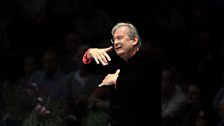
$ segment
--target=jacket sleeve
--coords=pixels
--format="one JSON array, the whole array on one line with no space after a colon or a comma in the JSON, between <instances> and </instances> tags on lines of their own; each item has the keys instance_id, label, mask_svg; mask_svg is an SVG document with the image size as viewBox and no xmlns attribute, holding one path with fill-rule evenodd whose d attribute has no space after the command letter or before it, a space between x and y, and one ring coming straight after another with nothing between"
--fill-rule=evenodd
<instances>
[{"instance_id":1,"label":"jacket sleeve","mask_svg":"<svg viewBox=\"0 0 224 126\"><path fill-rule=\"evenodd\" d=\"M87 54L88 53L90 49L88 49L83 56L83 58L82 59L84 64L89 64L92 60L93 59L88 59Z\"/></svg>"}]
</instances>

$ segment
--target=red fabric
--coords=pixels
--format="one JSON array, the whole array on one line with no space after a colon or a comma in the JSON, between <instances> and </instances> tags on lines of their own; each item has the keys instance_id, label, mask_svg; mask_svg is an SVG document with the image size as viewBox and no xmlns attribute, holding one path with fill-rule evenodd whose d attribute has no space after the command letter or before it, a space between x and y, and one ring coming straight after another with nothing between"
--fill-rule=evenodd
<instances>
[{"instance_id":1,"label":"red fabric","mask_svg":"<svg viewBox=\"0 0 224 126\"><path fill-rule=\"evenodd\" d=\"M88 51L89 53L89 48L85 53L83 57L83 63L85 64L89 64L92 60L93 59L88 59L87 56Z\"/></svg>"}]
</instances>

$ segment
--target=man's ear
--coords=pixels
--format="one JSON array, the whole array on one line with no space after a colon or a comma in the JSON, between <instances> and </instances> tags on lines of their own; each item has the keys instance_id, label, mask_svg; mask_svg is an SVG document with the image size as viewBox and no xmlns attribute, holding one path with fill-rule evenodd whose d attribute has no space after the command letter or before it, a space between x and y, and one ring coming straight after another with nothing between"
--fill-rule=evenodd
<instances>
[{"instance_id":1,"label":"man's ear","mask_svg":"<svg viewBox=\"0 0 224 126\"><path fill-rule=\"evenodd\" d=\"M135 38L131 40L133 41L132 44L134 46L138 44L138 38L136 36Z\"/></svg>"}]
</instances>

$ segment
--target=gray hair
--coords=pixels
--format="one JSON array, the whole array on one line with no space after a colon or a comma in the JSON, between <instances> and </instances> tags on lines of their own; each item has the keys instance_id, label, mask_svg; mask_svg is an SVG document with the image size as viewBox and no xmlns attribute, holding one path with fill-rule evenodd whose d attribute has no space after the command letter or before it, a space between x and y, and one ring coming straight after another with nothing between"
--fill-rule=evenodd
<instances>
[{"instance_id":1,"label":"gray hair","mask_svg":"<svg viewBox=\"0 0 224 126\"><path fill-rule=\"evenodd\" d=\"M138 47L141 47L142 46L141 39L138 32L137 28L132 24L128 23L126 23L120 22L122 23L118 23L112 28L111 33L113 37L115 31L119 28L124 26L128 28L127 35L128 35L130 39L134 39L136 36L138 39Z\"/></svg>"}]
</instances>

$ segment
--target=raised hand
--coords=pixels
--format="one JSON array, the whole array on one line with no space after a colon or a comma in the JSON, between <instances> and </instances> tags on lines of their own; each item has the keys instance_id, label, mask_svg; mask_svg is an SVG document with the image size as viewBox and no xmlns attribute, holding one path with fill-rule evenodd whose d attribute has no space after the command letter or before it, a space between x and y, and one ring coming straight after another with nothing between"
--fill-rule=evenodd
<instances>
[{"instance_id":1,"label":"raised hand","mask_svg":"<svg viewBox=\"0 0 224 126\"><path fill-rule=\"evenodd\" d=\"M107 52L111 51L113 47L111 46L109 47L100 49L98 48L94 48L90 49L87 55L87 57L92 58L93 58L98 65L100 63L105 66L106 65L108 65L108 61L111 61L111 59L109 55L108 56Z\"/></svg>"},{"instance_id":2,"label":"raised hand","mask_svg":"<svg viewBox=\"0 0 224 126\"><path fill-rule=\"evenodd\" d=\"M119 69L113 74L109 74L107 75L99 86L99 87L113 85L114 83L116 89L116 82L120 72L120 69Z\"/></svg>"}]
</instances>

